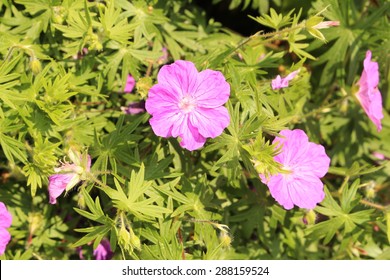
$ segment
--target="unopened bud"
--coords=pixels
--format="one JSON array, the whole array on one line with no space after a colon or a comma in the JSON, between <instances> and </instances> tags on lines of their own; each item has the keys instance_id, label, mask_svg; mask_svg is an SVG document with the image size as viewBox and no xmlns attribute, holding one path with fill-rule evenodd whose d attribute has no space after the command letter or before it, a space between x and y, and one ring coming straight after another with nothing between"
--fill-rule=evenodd
<instances>
[{"instance_id":1,"label":"unopened bud","mask_svg":"<svg viewBox=\"0 0 390 280\"><path fill-rule=\"evenodd\" d=\"M42 69L41 62L37 59L36 58L32 58L30 62L30 67L34 75L36 75L40 73Z\"/></svg>"},{"instance_id":2,"label":"unopened bud","mask_svg":"<svg viewBox=\"0 0 390 280\"><path fill-rule=\"evenodd\" d=\"M219 236L219 237L222 247L230 247L231 245L232 239L229 234L225 232L221 232Z\"/></svg>"},{"instance_id":3,"label":"unopened bud","mask_svg":"<svg viewBox=\"0 0 390 280\"><path fill-rule=\"evenodd\" d=\"M43 216L39 213L30 213L28 217L29 227L29 231L30 235L33 235L36 231L38 229L42 226L43 220Z\"/></svg>"},{"instance_id":4,"label":"unopened bud","mask_svg":"<svg viewBox=\"0 0 390 280\"><path fill-rule=\"evenodd\" d=\"M311 225L315 224L316 219L316 217L317 219L316 214L313 210L309 210L305 215L303 218L303 223L307 225Z\"/></svg>"}]
</instances>

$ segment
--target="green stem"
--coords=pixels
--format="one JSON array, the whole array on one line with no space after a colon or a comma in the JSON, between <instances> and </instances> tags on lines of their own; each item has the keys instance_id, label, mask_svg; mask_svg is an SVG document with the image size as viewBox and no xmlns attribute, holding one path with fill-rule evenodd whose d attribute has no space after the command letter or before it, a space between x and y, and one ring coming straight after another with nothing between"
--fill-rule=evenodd
<instances>
[{"instance_id":1,"label":"green stem","mask_svg":"<svg viewBox=\"0 0 390 280\"><path fill-rule=\"evenodd\" d=\"M361 204L369 206L375 208L379 210L384 211L386 210L386 207L382 205L368 201L364 199L361 199L360 202Z\"/></svg>"}]
</instances>

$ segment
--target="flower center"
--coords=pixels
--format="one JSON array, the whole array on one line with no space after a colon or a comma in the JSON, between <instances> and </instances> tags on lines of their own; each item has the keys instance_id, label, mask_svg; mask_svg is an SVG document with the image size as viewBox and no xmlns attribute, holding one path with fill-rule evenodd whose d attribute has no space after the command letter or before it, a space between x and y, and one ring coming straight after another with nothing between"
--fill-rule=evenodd
<instances>
[{"instance_id":1,"label":"flower center","mask_svg":"<svg viewBox=\"0 0 390 280\"><path fill-rule=\"evenodd\" d=\"M197 103L195 99L188 94L181 99L179 103L179 107L183 113L187 113L186 114L191 112L197 107Z\"/></svg>"}]
</instances>

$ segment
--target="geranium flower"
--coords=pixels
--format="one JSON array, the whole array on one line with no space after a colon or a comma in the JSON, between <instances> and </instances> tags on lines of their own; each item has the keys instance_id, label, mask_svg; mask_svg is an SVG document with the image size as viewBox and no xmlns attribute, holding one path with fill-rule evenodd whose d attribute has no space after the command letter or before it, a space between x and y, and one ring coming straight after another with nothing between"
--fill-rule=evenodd
<instances>
[{"instance_id":1,"label":"geranium flower","mask_svg":"<svg viewBox=\"0 0 390 280\"><path fill-rule=\"evenodd\" d=\"M279 89L282 88L288 87L289 83L299 72L299 70L296 70L287 75L287 76L283 78L282 79L280 75L277 75L277 77L271 81L271 85L273 90Z\"/></svg>"},{"instance_id":2,"label":"geranium flower","mask_svg":"<svg viewBox=\"0 0 390 280\"><path fill-rule=\"evenodd\" d=\"M110 243L107 239L103 239L97 247L93 252L93 256L94 255L96 260L108 260L112 258L113 254L113 253L111 249Z\"/></svg>"},{"instance_id":3,"label":"geranium flower","mask_svg":"<svg viewBox=\"0 0 390 280\"><path fill-rule=\"evenodd\" d=\"M273 198L287 210L291 209L296 205L301 208L312 209L320 202L324 199L325 194L323 188L323 184L320 179L327 173L330 163L330 159L326 154L323 146L308 141L308 138L304 131L298 129L293 130L282 130L279 134L285 137L275 137L273 143L277 143L277 147L281 147L281 152L273 158L274 160L282 165L285 172L269 176L267 179L264 175L260 175L261 181L267 185Z\"/></svg>"},{"instance_id":4,"label":"geranium flower","mask_svg":"<svg viewBox=\"0 0 390 280\"><path fill-rule=\"evenodd\" d=\"M135 84L135 79L130 75L128 75L124 89L125 94L126 93L130 93L134 88Z\"/></svg>"},{"instance_id":5,"label":"geranium flower","mask_svg":"<svg viewBox=\"0 0 390 280\"><path fill-rule=\"evenodd\" d=\"M68 191L80 182L80 181L85 179L85 171L90 171L91 159L89 155L86 155L86 159L74 152L75 151L70 150L69 154L68 154L73 163L64 163L58 168L53 169L59 174L55 174L49 177L49 184L48 188L49 194L49 204L55 204L57 200L55 199L62 194L63 191Z\"/></svg>"},{"instance_id":6,"label":"geranium flower","mask_svg":"<svg viewBox=\"0 0 390 280\"><path fill-rule=\"evenodd\" d=\"M200 72L198 72L194 64L188 61L178 60L172 64L163 66L158 73L158 83L151 88L146 102L146 109L152 116L150 123L155 134L162 137L181 137L180 145L189 150L195 150L203 146L208 137L214 138L220 135L225 128L230 124L230 118L227 109L223 106L228 100L230 93L230 87L221 72L208 69Z\"/></svg>"},{"instance_id":7,"label":"geranium flower","mask_svg":"<svg viewBox=\"0 0 390 280\"><path fill-rule=\"evenodd\" d=\"M3 202L0 202L0 255L3 255L5 251L6 247L11 239L11 236L7 229L11 226L12 221L12 217L10 213Z\"/></svg>"},{"instance_id":8,"label":"geranium flower","mask_svg":"<svg viewBox=\"0 0 390 280\"><path fill-rule=\"evenodd\" d=\"M382 130L381 119L383 118L382 107L382 99L381 94L378 88L379 79L378 62L371 62L371 51L367 50L364 62L364 68L360 79L358 83L360 87L358 92L357 92L356 96L367 115L375 125L378 131Z\"/></svg>"}]
</instances>

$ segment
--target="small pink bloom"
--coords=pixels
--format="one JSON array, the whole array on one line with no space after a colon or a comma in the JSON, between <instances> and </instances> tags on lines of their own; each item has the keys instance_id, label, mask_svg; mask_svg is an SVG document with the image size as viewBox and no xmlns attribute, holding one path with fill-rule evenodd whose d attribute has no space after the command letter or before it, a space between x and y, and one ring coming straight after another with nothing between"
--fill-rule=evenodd
<instances>
[{"instance_id":1,"label":"small pink bloom","mask_svg":"<svg viewBox=\"0 0 390 280\"><path fill-rule=\"evenodd\" d=\"M130 93L133 89L135 85L135 79L130 75L128 75L126 82L126 84L124 90L125 93Z\"/></svg>"},{"instance_id":2,"label":"small pink bloom","mask_svg":"<svg viewBox=\"0 0 390 280\"><path fill-rule=\"evenodd\" d=\"M327 173L330 163L330 159L326 154L323 146L308 141L308 138L304 131L298 129L293 130L283 130L279 133L284 137L275 137L273 143L277 143L278 147L281 147L281 151L278 155L274 157L275 161L281 163L286 173L272 175L267 178L264 175L260 174L261 181L268 186L272 197L287 210L291 209L296 205L301 208L310 209L315 208L316 204L320 202L324 199L325 194L323 190L323 184L320 179Z\"/></svg>"},{"instance_id":3,"label":"small pink bloom","mask_svg":"<svg viewBox=\"0 0 390 280\"><path fill-rule=\"evenodd\" d=\"M107 239L103 239L94 251L93 254L94 255L96 260L108 260L112 258L113 254L112 249L111 251L110 243Z\"/></svg>"},{"instance_id":4,"label":"small pink bloom","mask_svg":"<svg viewBox=\"0 0 390 280\"><path fill-rule=\"evenodd\" d=\"M313 28L318 29L323 29L331 27L335 27L340 25L340 22L338 21L324 21L314 26L313 27Z\"/></svg>"},{"instance_id":5,"label":"small pink bloom","mask_svg":"<svg viewBox=\"0 0 390 280\"><path fill-rule=\"evenodd\" d=\"M198 149L204 145L208 137L214 138L220 135L230 122L230 117L227 109L223 106L227 101L230 95L230 86L226 81L221 72L208 69L200 72L198 72L194 64L188 61L178 60L172 64L163 66L158 73L158 83L151 88L146 103L146 109L152 116L150 123L155 134L162 137L181 137L180 145L190 151Z\"/></svg>"},{"instance_id":6,"label":"small pink bloom","mask_svg":"<svg viewBox=\"0 0 390 280\"><path fill-rule=\"evenodd\" d=\"M282 88L288 87L290 81L298 74L299 70L296 70L287 75L285 78L281 78L281 76L279 75L274 79L272 80L271 85L273 90L279 89Z\"/></svg>"},{"instance_id":7,"label":"small pink bloom","mask_svg":"<svg viewBox=\"0 0 390 280\"><path fill-rule=\"evenodd\" d=\"M75 161L78 163L71 163L73 164L68 163L62 164L62 166L58 168L54 168L56 172L60 172L62 173L55 174L49 177L49 184L48 188L49 194L49 203L54 205L57 201L56 199L66 190L70 189L76 185L83 179L82 177L85 171L89 171L91 164L91 159L88 154L86 164L82 163L80 159Z\"/></svg>"},{"instance_id":8,"label":"small pink bloom","mask_svg":"<svg viewBox=\"0 0 390 280\"><path fill-rule=\"evenodd\" d=\"M360 87L356 95L360 103L367 115L375 125L377 127L377 131L381 131L382 127L381 123L381 119L384 117L382 111L382 97L378 87L379 80L379 76L378 63L371 61L371 51L367 50L364 62L364 68L360 79L358 83Z\"/></svg>"},{"instance_id":9,"label":"small pink bloom","mask_svg":"<svg viewBox=\"0 0 390 280\"><path fill-rule=\"evenodd\" d=\"M157 63L161 65L162 64L166 63L168 60L168 49L165 47L163 47L161 51L162 52L162 56L159 57L157 61Z\"/></svg>"},{"instance_id":10,"label":"small pink bloom","mask_svg":"<svg viewBox=\"0 0 390 280\"><path fill-rule=\"evenodd\" d=\"M6 249L6 247L10 241L11 240L11 236L7 229L11 226L12 221L12 217L10 213L3 202L0 202L0 255L3 255Z\"/></svg>"},{"instance_id":11,"label":"small pink bloom","mask_svg":"<svg viewBox=\"0 0 390 280\"><path fill-rule=\"evenodd\" d=\"M121 109L123 113L132 115L139 114L145 112L145 104L142 100L141 102L134 102L130 103L127 107L121 107Z\"/></svg>"}]
</instances>

